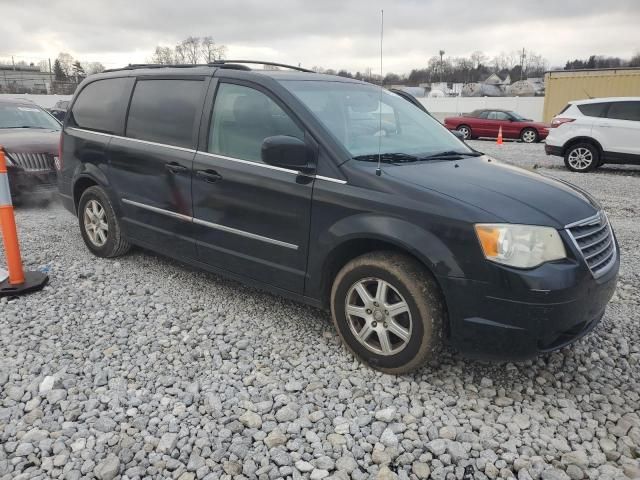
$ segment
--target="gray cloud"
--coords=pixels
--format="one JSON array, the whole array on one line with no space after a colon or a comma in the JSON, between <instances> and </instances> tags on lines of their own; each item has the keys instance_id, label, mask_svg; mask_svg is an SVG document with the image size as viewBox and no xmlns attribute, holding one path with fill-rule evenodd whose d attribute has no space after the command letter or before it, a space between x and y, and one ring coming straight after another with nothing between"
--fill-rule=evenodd
<instances>
[{"instance_id":1,"label":"gray cloud","mask_svg":"<svg viewBox=\"0 0 640 480\"><path fill-rule=\"evenodd\" d=\"M482 50L491 55L524 47L539 52L549 59L552 65L561 64L569 58L600 54L628 56L640 48L640 3L636 0L615 0L605 3L593 0L538 0L534 2L413 0L384 1L378 0L263 1L255 0L238 1L166 0L145 1L125 0L62 0L25 3L14 0L0 0L0 10L11 22L5 22L0 57L9 54L44 57L54 56L62 49L84 60L102 61L109 65L145 61L157 44L172 45L188 35L212 35L217 42L229 45L229 56L256 56L276 60L335 68L362 69L377 66L380 9L385 8L385 70L405 71L423 64L442 47L451 56L466 55L475 50Z\"/></svg>"}]
</instances>

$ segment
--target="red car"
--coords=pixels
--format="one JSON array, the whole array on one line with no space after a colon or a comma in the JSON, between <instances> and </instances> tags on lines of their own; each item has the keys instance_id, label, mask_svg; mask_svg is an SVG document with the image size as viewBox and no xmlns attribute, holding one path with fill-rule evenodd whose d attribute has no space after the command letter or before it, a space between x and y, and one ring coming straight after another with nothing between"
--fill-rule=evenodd
<instances>
[{"instance_id":1,"label":"red car","mask_svg":"<svg viewBox=\"0 0 640 480\"><path fill-rule=\"evenodd\" d=\"M43 109L28 100L18 99L0 99L0 148L4 150L6 159L9 184L14 203L19 203L26 200L47 199L57 191L57 179L55 164L58 154L61 125L56 119Z\"/></svg>"},{"instance_id":2,"label":"red car","mask_svg":"<svg viewBox=\"0 0 640 480\"><path fill-rule=\"evenodd\" d=\"M515 112L511 111L494 109L480 109L461 116L445 118L444 124L448 129L459 131L465 139L469 139L481 137L497 137L501 126L503 138L520 139L526 143L532 143L540 141L546 138L549 132L549 125L524 118Z\"/></svg>"}]
</instances>

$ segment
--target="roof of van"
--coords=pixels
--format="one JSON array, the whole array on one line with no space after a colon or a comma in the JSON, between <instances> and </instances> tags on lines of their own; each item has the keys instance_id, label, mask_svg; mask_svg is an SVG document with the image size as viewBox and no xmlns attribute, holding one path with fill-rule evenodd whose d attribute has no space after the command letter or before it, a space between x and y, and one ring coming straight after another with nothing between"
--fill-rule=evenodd
<instances>
[{"instance_id":1,"label":"roof of van","mask_svg":"<svg viewBox=\"0 0 640 480\"><path fill-rule=\"evenodd\" d=\"M132 65L117 69L110 69L98 74L90 76L93 80L101 77L108 78L127 76L160 76L164 75L185 74L204 75L211 76L218 70L268 76L280 81L293 80L304 80L335 81L353 83L366 83L356 79L319 73L293 66L281 64L273 64L276 68L262 68L258 69L248 68L245 63L269 66L269 62L262 64L258 61L238 61L231 60L201 65L192 64L176 65L144 64Z\"/></svg>"}]
</instances>

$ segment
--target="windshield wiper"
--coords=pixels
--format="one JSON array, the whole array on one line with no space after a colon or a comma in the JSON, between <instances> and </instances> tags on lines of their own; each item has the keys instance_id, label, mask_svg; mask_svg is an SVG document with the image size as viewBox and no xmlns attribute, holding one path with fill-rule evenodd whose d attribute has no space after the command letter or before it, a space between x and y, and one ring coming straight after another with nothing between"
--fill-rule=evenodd
<instances>
[{"instance_id":1,"label":"windshield wiper","mask_svg":"<svg viewBox=\"0 0 640 480\"><path fill-rule=\"evenodd\" d=\"M413 162L418 161L423 159L419 156L403 153L398 153L391 153L371 154L360 155L352 158L357 160L371 162L378 162L379 157L382 163L400 163Z\"/></svg>"},{"instance_id":2,"label":"windshield wiper","mask_svg":"<svg viewBox=\"0 0 640 480\"><path fill-rule=\"evenodd\" d=\"M428 155L420 158L421 160L444 159L451 159L455 157L475 157L483 155L483 153L474 151L467 152L463 152L452 150L448 150Z\"/></svg>"}]
</instances>

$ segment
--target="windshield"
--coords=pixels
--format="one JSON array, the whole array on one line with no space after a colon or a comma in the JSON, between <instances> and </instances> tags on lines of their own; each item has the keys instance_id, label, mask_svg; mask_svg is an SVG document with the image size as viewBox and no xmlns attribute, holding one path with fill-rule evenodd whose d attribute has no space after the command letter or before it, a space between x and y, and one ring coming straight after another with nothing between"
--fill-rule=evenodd
<instances>
[{"instance_id":1,"label":"windshield","mask_svg":"<svg viewBox=\"0 0 640 480\"><path fill-rule=\"evenodd\" d=\"M306 105L349 152L353 158L377 154L380 146L381 154L401 154L425 157L439 152L456 151L463 153L473 152L454 136L442 125L429 115L408 101L393 93L368 84L327 81L282 81L282 84Z\"/></svg>"},{"instance_id":2,"label":"windshield","mask_svg":"<svg viewBox=\"0 0 640 480\"><path fill-rule=\"evenodd\" d=\"M511 111L509 113L515 120L520 121L526 121L529 120L524 117L515 112Z\"/></svg>"},{"instance_id":3,"label":"windshield","mask_svg":"<svg viewBox=\"0 0 640 480\"><path fill-rule=\"evenodd\" d=\"M43 129L60 130L62 125L50 115L37 106L14 104L0 104L0 129L19 128L30 128Z\"/></svg>"}]
</instances>

